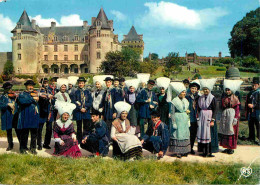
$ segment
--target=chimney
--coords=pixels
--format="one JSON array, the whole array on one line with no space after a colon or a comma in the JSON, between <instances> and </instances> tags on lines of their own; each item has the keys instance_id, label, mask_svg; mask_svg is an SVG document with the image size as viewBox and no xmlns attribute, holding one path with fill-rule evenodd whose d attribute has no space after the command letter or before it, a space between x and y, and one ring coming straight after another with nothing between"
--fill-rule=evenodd
<instances>
[{"instance_id":1,"label":"chimney","mask_svg":"<svg viewBox=\"0 0 260 185\"><path fill-rule=\"evenodd\" d=\"M108 20L108 23L111 29L112 31L113 29L113 20Z\"/></svg>"},{"instance_id":2,"label":"chimney","mask_svg":"<svg viewBox=\"0 0 260 185\"><path fill-rule=\"evenodd\" d=\"M32 24L32 28L35 29L36 25L36 20L32 19L31 24Z\"/></svg>"},{"instance_id":3,"label":"chimney","mask_svg":"<svg viewBox=\"0 0 260 185\"><path fill-rule=\"evenodd\" d=\"M91 25L93 25L96 19L96 17L92 17L91 21Z\"/></svg>"},{"instance_id":4,"label":"chimney","mask_svg":"<svg viewBox=\"0 0 260 185\"><path fill-rule=\"evenodd\" d=\"M223 57L222 56L222 52L219 52L219 58Z\"/></svg>"},{"instance_id":5,"label":"chimney","mask_svg":"<svg viewBox=\"0 0 260 185\"><path fill-rule=\"evenodd\" d=\"M88 26L88 21L83 21L83 26L86 27Z\"/></svg>"},{"instance_id":6,"label":"chimney","mask_svg":"<svg viewBox=\"0 0 260 185\"><path fill-rule=\"evenodd\" d=\"M56 27L56 22L51 22L51 27L52 29Z\"/></svg>"}]
</instances>

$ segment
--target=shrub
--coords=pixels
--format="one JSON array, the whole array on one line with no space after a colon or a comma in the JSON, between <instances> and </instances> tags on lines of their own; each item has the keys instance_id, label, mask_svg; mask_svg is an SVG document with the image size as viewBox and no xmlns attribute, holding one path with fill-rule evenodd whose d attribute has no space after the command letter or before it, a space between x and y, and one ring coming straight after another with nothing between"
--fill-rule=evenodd
<instances>
[{"instance_id":1,"label":"shrub","mask_svg":"<svg viewBox=\"0 0 260 185\"><path fill-rule=\"evenodd\" d=\"M216 71L226 71L226 68L217 68Z\"/></svg>"},{"instance_id":2,"label":"shrub","mask_svg":"<svg viewBox=\"0 0 260 185\"><path fill-rule=\"evenodd\" d=\"M19 75L15 75L16 78L23 79L29 79L27 78L33 79L33 76L29 75L21 74Z\"/></svg>"}]
</instances>

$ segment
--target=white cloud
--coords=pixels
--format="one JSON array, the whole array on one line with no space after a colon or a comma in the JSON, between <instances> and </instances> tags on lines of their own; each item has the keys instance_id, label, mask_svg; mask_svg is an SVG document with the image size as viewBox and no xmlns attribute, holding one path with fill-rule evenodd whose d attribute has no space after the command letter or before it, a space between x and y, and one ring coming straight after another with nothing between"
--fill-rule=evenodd
<instances>
[{"instance_id":1,"label":"white cloud","mask_svg":"<svg viewBox=\"0 0 260 185\"><path fill-rule=\"evenodd\" d=\"M0 14L0 51L11 51L11 39L12 35L11 30L15 27L15 23L8 17L6 17L2 14Z\"/></svg>"},{"instance_id":2,"label":"white cloud","mask_svg":"<svg viewBox=\"0 0 260 185\"><path fill-rule=\"evenodd\" d=\"M179 5L174 3L162 1L158 3L154 2L148 2L143 5L148 7L148 11L140 18L139 17L138 23L143 27L155 27L159 26L166 27L182 28L189 29L200 29L216 24L217 20L221 17L227 15L227 11L224 10L218 7L199 10L192 9L188 9L187 7Z\"/></svg>"},{"instance_id":3,"label":"white cloud","mask_svg":"<svg viewBox=\"0 0 260 185\"><path fill-rule=\"evenodd\" d=\"M111 14L115 16L116 20L121 21L125 21L127 18L127 16L122 13L121 12L116 10L112 10L111 13Z\"/></svg>"},{"instance_id":4,"label":"white cloud","mask_svg":"<svg viewBox=\"0 0 260 185\"><path fill-rule=\"evenodd\" d=\"M81 20L79 15L77 14L73 14L66 16L62 16L60 19L60 21L55 20L57 19L51 18L42 18L42 16L41 15L37 15L34 17L30 17L30 19L34 19L36 20L36 24L40 26L41 27L49 27L51 26L51 22L56 22L56 26L82 26L83 24L83 20Z\"/></svg>"}]
</instances>

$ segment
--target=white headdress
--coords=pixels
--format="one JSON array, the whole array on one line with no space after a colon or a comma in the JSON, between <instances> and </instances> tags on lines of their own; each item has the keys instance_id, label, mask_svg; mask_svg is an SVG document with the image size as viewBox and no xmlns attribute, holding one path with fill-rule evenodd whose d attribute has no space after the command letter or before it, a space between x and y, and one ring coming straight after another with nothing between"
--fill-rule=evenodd
<instances>
[{"instance_id":1,"label":"white headdress","mask_svg":"<svg viewBox=\"0 0 260 185\"><path fill-rule=\"evenodd\" d=\"M165 90L167 89L170 83L170 79L165 77L160 77L156 79L156 83L159 88L163 87Z\"/></svg>"},{"instance_id":2,"label":"white headdress","mask_svg":"<svg viewBox=\"0 0 260 185\"><path fill-rule=\"evenodd\" d=\"M76 85L77 81L79 78L80 77L74 76L69 76L68 79L68 84L72 84L74 87Z\"/></svg>"},{"instance_id":3,"label":"white headdress","mask_svg":"<svg viewBox=\"0 0 260 185\"><path fill-rule=\"evenodd\" d=\"M121 115L122 112L126 111L128 114L131 108L131 105L123 101L118 101L120 102L117 102L114 106L118 114L118 116Z\"/></svg>"},{"instance_id":4,"label":"white headdress","mask_svg":"<svg viewBox=\"0 0 260 185\"><path fill-rule=\"evenodd\" d=\"M200 80L201 89L206 88L207 88L211 91L212 91L215 84L217 80L218 79L200 79L199 82Z\"/></svg>"},{"instance_id":5,"label":"white headdress","mask_svg":"<svg viewBox=\"0 0 260 185\"><path fill-rule=\"evenodd\" d=\"M140 82L148 84L147 83L150 77L150 74L148 73L139 73L138 75L137 73L137 77L140 81Z\"/></svg>"},{"instance_id":6,"label":"white headdress","mask_svg":"<svg viewBox=\"0 0 260 185\"><path fill-rule=\"evenodd\" d=\"M243 82L242 80L232 80L224 79L224 91L227 87L229 89L234 93L239 90L241 85Z\"/></svg>"},{"instance_id":7,"label":"white headdress","mask_svg":"<svg viewBox=\"0 0 260 185\"><path fill-rule=\"evenodd\" d=\"M75 104L63 101L61 101L57 100L55 103L55 107L58 111L59 115L62 115L63 113L67 113L71 116L73 111L76 107L76 105Z\"/></svg>"},{"instance_id":8,"label":"white headdress","mask_svg":"<svg viewBox=\"0 0 260 185\"><path fill-rule=\"evenodd\" d=\"M135 90L137 89L140 82L140 80L138 79L129 79L131 80L126 80L125 83L126 87L129 89L130 86L132 86L136 89Z\"/></svg>"},{"instance_id":9,"label":"white headdress","mask_svg":"<svg viewBox=\"0 0 260 185\"><path fill-rule=\"evenodd\" d=\"M198 83L196 84L200 85L200 83L199 79L195 79L197 80L193 80L190 84L194 83Z\"/></svg>"},{"instance_id":10,"label":"white headdress","mask_svg":"<svg viewBox=\"0 0 260 185\"><path fill-rule=\"evenodd\" d=\"M57 81L57 88L60 89L62 85L66 85L67 90L68 88L68 79L62 78L58 78Z\"/></svg>"},{"instance_id":11,"label":"white headdress","mask_svg":"<svg viewBox=\"0 0 260 185\"><path fill-rule=\"evenodd\" d=\"M106 77L111 77L113 80L114 76L112 75L97 75L93 77L93 85L94 83L94 86L97 81L101 83L102 87L105 87L105 81L104 81Z\"/></svg>"},{"instance_id":12,"label":"white headdress","mask_svg":"<svg viewBox=\"0 0 260 185\"><path fill-rule=\"evenodd\" d=\"M175 91L177 94L178 96L181 92L186 91L186 88L182 82L171 82L169 86L169 88L167 92L167 101L170 102L171 102L173 98L172 97L172 91Z\"/></svg>"}]
</instances>

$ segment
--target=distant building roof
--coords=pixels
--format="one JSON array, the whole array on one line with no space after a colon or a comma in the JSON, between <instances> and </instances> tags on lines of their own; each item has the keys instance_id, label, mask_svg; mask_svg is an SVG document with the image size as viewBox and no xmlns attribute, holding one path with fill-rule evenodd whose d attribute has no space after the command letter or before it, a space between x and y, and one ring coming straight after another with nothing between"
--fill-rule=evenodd
<instances>
[{"instance_id":1,"label":"distant building roof","mask_svg":"<svg viewBox=\"0 0 260 185\"><path fill-rule=\"evenodd\" d=\"M21 30L24 31L38 32L34 29L33 29L29 18L27 12L24 10L18 22L16 23L21 25ZM10 32L15 32L16 30L17 28L18 30L18 24L17 26Z\"/></svg>"},{"instance_id":2,"label":"distant building roof","mask_svg":"<svg viewBox=\"0 0 260 185\"><path fill-rule=\"evenodd\" d=\"M136 31L134 27L135 26L132 26L128 34L126 36L125 34L125 38L121 41L142 41Z\"/></svg>"},{"instance_id":3,"label":"distant building roof","mask_svg":"<svg viewBox=\"0 0 260 185\"><path fill-rule=\"evenodd\" d=\"M101 8L95 21L95 23L89 28L92 29L90 28L95 28L97 25L96 26L98 19L101 23L101 29L111 29L111 28L108 23L108 19L105 12L104 12L103 8Z\"/></svg>"}]
</instances>

